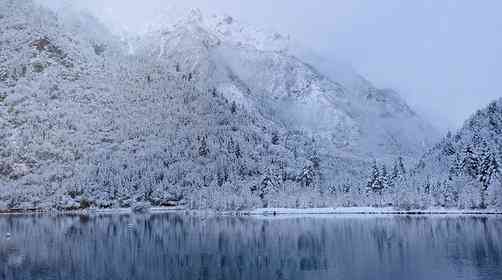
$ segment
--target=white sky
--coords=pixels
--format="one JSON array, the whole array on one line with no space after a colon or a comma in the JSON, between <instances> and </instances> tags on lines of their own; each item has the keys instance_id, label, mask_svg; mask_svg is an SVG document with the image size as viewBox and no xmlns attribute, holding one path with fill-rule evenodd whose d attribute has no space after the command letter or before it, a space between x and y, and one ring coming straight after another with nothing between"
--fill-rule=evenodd
<instances>
[{"instance_id":1,"label":"white sky","mask_svg":"<svg viewBox=\"0 0 502 280\"><path fill-rule=\"evenodd\" d=\"M502 62L502 0L416 0L410 1L394 0L215 0L75 0L73 2L92 11L108 23L134 30L143 26L164 7L170 6L199 8L208 13L227 13L245 22L261 27L267 27L292 36L324 57L348 62L360 73L380 87L391 87L399 91L412 106L441 128L456 128L476 110L485 106L488 102L501 96ZM38 0L42 2L62 2L62 0Z\"/></svg>"}]
</instances>

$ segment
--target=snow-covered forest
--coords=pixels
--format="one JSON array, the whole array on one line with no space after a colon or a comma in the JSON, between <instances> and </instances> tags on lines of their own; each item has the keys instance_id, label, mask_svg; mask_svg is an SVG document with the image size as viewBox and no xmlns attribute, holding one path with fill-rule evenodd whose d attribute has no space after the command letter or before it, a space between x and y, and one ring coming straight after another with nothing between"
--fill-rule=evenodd
<instances>
[{"instance_id":1,"label":"snow-covered forest","mask_svg":"<svg viewBox=\"0 0 502 280\"><path fill-rule=\"evenodd\" d=\"M436 207L467 208L502 208L502 181L499 164L502 160L502 100L495 102L471 117L459 131L441 138L432 126L419 116L394 90L377 88L350 69L339 79L330 78L305 61L287 36L250 27L229 16L206 17L196 10L178 19L161 21L144 34L136 36L115 35L92 16L66 8L56 11L41 7L31 1L0 0L0 209L68 209L129 207L137 203L147 203L156 206L183 206L194 209L232 210L265 207L392 206L405 209Z\"/></svg>"}]
</instances>

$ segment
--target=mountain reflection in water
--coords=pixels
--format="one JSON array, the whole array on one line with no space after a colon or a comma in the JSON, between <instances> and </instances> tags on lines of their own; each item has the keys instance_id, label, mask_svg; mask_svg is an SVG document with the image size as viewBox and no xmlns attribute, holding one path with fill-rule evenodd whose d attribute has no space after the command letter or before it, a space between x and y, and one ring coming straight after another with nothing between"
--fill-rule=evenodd
<instances>
[{"instance_id":1,"label":"mountain reflection in water","mask_svg":"<svg viewBox=\"0 0 502 280\"><path fill-rule=\"evenodd\" d=\"M132 279L375 279L502 279L502 217L424 217L420 216L358 217L353 216L284 218L273 219L244 217L207 217L171 214L153 214L149 215L54 216L0 216L0 279L42 279L123 280Z\"/></svg>"}]
</instances>

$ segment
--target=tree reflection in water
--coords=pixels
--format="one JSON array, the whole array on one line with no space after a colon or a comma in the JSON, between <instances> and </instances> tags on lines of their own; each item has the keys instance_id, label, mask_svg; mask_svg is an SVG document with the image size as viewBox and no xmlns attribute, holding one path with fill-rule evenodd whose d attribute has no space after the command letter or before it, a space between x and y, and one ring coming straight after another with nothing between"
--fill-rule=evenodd
<instances>
[{"instance_id":1,"label":"tree reflection in water","mask_svg":"<svg viewBox=\"0 0 502 280\"><path fill-rule=\"evenodd\" d=\"M502 217L317 217L265 219L253 218L184 216L170 214L147 215L55 216L0 216L0 279L83 279L87 280L112 279L353 279L502 279Z\"/></svg>"}]
</instances>

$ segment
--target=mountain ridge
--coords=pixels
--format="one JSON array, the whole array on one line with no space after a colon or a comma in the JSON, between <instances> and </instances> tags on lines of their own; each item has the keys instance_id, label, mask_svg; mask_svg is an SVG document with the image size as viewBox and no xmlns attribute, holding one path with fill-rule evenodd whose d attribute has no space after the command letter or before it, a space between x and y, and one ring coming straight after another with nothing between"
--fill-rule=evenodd
<instances>
[{"instance_id":1,"label":"mountain ridge","mask_svg":"<svg viewBox=\"0 0 502 280\"><path fill-rule=\"evenodd\" d=\"M134 52L127 52L131 43L103 30L97 22L84 37L91 18L69 20L26 1L0 0L8 12L0 21L6 27L0 33L2 67L0 86L0 135L8 140L0 145L0 208L56 208L61 209L125 207L145 201L154 205L183 205L193 208L233 209L274 206L303 207L343 204L350 195L350 203L366 204L369 198L362 191L373 158L388 162L400 155L413 158L428 146L420 140L430 138L428 127L394 91L376 89L368 81L360 80L359 91L327 78L313 67L283 49L262 49L236 42L230 35L220 37L194 23L153 31L134 42ZM342 196L326 195L334 189L349 186L353 191ZM219 30L234 29L235 19L224 18ZM249 42L257 41L244 36Z\"/></svg>"},{"instance_id":2,"label":"mountain ridge","mask_svg":"<svg viewBox=\"0 0 502 280\"><path fill-rule=\"evenodd\" d=\"M244 83L248 90L263 96L268 100L285 100L287 104L278 104L278 107L288 108L291 104L299 109L298 115L287 111L288 116L299 116L306 113L305 118L300 118L296 121L297 129L309 130L319 123L319 119L308 121L316 118L319 113L325 116L336 115L348 122L344 127L342 120L326 118L324 129L317 129L317 134L330 126L341 124L340 130L355 133L359 130L366 130L366 134L375 123L370 123L372 119L381 118L380 123L384 124L380 129L385 130L380 136L370 135L374 138L383 138L385 134L391 134L380 144L389 143L394 136L400 142L415 142L404 144L409 147L414 146L415 151L406 151L406 153L419 154L428 145L432 144L431 138L435 138L432 126L421 120L395 91L377 89L365 80L360 79L360 91L353 91L343 85L343 81L335 82L288 52L286 47L279 50L265 51L249 43L235 42L231 34L218 38L219 29L228 29L247 30L235 20L225 21L223 16L221 21L215 20L216 24L206 23L201 14L197 13L196 20L180 21L184 23L181 28L169 26L165 28L160 27L158 33L151 38L161 38L152 41L161 41L164 45L159 47L158 54L169 56L169 50L197 48L195 53L176 54L166 59L171 60L175 57L188 57L193 60L185 67L190 71L197 68L198 63L212 63L213 65L205 65L202 72L208 72L209 66L216 73L214 65L226 65L226 69L230 69L232 75L238 77L240 86ZM369 118L355 120L359 123L368 122L367 128L351 128L351 115L364 115L366 112L374 112ZM390 120L394 116L415 123L405 127L393 128L399 124ZM189 38L188 47L178 49L179 43L172 47L171 43L182 37ZM224 77L217 77L212 73L208 80L224 80ZM305 103L308 98L314 107L309 108ZM406 130L410 127L422 127L417 131ZM406 134L411 134L414 139L406 139ZM157 46L150 46L146 49L155 50ZM372 147L367 150L378 150L380 147ZM237 37L253 37L252 35L242 36ZM337 107L341 110L328 109ZM260 38L268 36L260 34ZM208 77L210 73L202 73ZM402 150L394 153L401 154ZM149 34L156 34L153 30ZM260 104L262 108L268 106ZM303 126L300 122L306 122ZM217 31L213 30L216 25Z\"/></svg>"}]
</instances>

